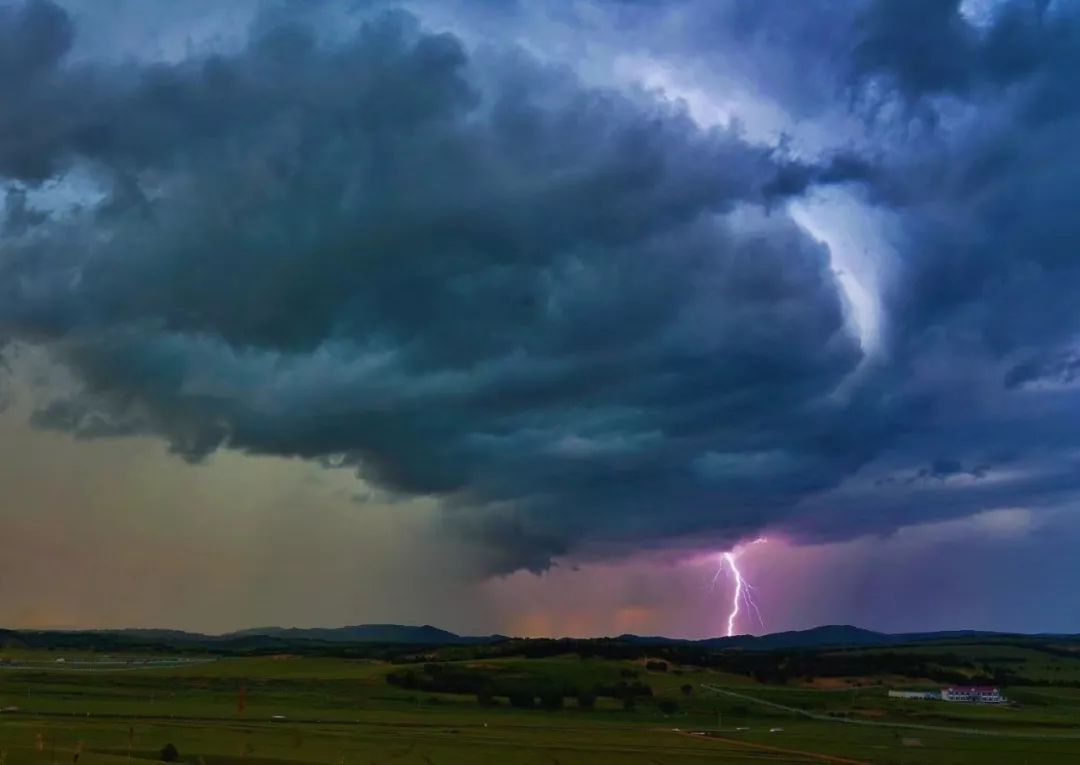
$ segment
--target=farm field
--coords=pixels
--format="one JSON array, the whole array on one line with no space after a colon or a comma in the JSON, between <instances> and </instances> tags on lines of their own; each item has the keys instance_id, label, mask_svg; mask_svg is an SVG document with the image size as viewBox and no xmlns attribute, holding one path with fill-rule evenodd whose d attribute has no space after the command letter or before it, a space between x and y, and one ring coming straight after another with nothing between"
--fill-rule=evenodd
<instances>
[{"instance_id":1,"label":"farm field","mask_svg":"<svg viewBox=\"0 0 1080 765\"><path fill-rule=\"evenodd\" d=\"M366 659L278 656L222 658L200 662L135 664L121 673L84 656L81 663L57 663L52 652L25 652L0 673L0 744L4 765L119 765L159 760L164 746L174 744L180 762L196 765L359 765L369 763L506 763L649 763L656 765L717 762L1036 763L1075 762L1080 756L1080 692L1064 688L1018 688L1007 691L1023 702L1003 709L889 700L883 686L835 690L758 684L738 675L699 668L672 667L670 671L648 671L642 662L565 656L531 659L511 657L404 665ZM628 677L650 688L652 696L631 706L601 696L585 709L571 696L559 708L517 709L498 696L481 703L475 695L426 692L387 682L392 673L403 671L485 673L504 681L599 686ZM769 702L837 719L813 719L774 707ZM711 692L705 686L732 690L738 697Z\"/></svg>"}]
</instances>

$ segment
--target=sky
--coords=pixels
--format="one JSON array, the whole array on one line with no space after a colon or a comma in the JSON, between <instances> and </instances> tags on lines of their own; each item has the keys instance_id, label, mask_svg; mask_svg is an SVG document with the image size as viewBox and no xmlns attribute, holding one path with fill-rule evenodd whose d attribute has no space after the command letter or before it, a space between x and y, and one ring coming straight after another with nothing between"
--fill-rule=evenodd
<instances>
[{"instance_id":1,"label":"sky","mask_svg":"<svg viewBox=\"0 0 1080 765\"><path fill-rule=\"evenodd\" d=\"M1071 589L1080 568L1080 216L1080 4L1074 0L310 0L0 0L0 625L27 628L167 627L217 632L262 625L431 624L467 634L712 636L724 633L735 587L722 555L734 549L761 611L739 613L735 631L759 633L841 622L888 631L974 628L1080 632L1080 604Z\"/></svg>"}]
</instances>

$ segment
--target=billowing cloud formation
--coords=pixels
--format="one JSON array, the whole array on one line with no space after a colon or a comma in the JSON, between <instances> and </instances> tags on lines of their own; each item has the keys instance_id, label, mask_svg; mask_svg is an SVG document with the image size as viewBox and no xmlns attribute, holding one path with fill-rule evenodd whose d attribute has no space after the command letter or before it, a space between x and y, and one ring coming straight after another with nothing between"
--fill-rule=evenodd
<instances>
[{"instance_id":1,"label":"billowing cloud formation","mask_svg":"<svg viewBox=\"0 0 1080 765\"><path fill-rule=\"evenodd\" d=\"M354 469L391 492L438 495L454 528L487 541L493 570L544 566L552 555L616 550L688 539L729 540L767 526L835 538L912 523L909 501L919 491L921 519L980 512L1022 490L1030 499L1067 493L1077 405L1068 371L1080 315L1075 313L1079 100L1067 82L1080 58L1076 10L1061 4L1011 2L976 23L958 3L804 4L823 13L791 12L791 3L589 4L630 33L655 19L688 18L684 55L708 58L703 29L737 47L778 48L793 66L761 72L761 93L795 118L858 124L827 146L784 148L748 138L735 125L706 127L660 93L586 85L567 64L542 63L520 50L467 45L400 10L372 11L344 32L325 33L316 14L263 11L238 48L158 63L117 65L70 55L79 30L65 11L35 0L0 12L0 173L9 183L0 258L0 331L6 341L39 345L71 369L78 389L39 410L35 422L86 437L154 432L192 461L222 448L314 459ZM874 296L884 310L883 353L868 357L828 247L788 216L787 203L832 183L889 217L896 263ZM1025 433L998 447L1019 421ZM826 17L829 35L810 33Z\"/></svg>"}]
</instances>

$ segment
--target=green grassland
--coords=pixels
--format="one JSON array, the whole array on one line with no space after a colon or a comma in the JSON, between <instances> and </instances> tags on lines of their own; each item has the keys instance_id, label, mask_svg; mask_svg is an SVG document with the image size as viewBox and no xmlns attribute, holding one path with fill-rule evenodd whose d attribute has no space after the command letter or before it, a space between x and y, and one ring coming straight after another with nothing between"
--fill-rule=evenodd
<instances>
[{"instance_id":1,"label":"green grassland","mask_svg":"<svg viewBox=\"0 0 1080 765\"><path fill-rule=\"evenodd\" d=\"M950 641L928 645L914 645L883 649L857 649L844 652L850 655L871 656L885 652L916 657L943 667L950 667L954 658L960 657L964 664L951 666L956 671L977 680L982 676L1000 674L1012 675L1038 683L1073 682L1080 683L1080 655L1073 650L1036 642L1030 644L1001 642L966 642Z\"/></svg>"},{"instance_id":2,"label":"green grassland","mask_svg":"<svg viewBox=\"0 0 1080 765\"><path fill-rule=\"evenodd\" d=\"M1000 664L1016 677L1028 672L1033 684L1005 687L1017 704L999 708L891 699L873 676L838 678L834 687L815 687L809 678L795 678L781 685L756 682L746 673L668 663L665 671L649 671L644 661L560 655L529 659L518 656L463 656L460 651L435 652L412 663L326 657L267 656L231 657L179 665L74 665L75 652L63 654L69 663L57 664L55 651L0 652L0 708L19 708L0 713L2 765L68 765L113 765L156 761L164 744L172 742L189 765L308 765L516 763L649 763L656 765L721 762L1060 763L1080 761L1080 688L1047 684L1080 677L1080 659L1023 646L951 645L858 650L865 657L875 651L919 651L951 672L972 665L979 674ZM387 680L405 669L428 683L432 673L491 678L492 698L403 687ZM515 686L563 690L560 708L515 708L498 691ZM632 703L600 693L591 707L580 707L575 690L614 687L622 683L649 688ZM805 711L816 718L774 707L770 703ZM740 696L723 695L702 686L725 689Z\"/></svg>"}]
</instances>

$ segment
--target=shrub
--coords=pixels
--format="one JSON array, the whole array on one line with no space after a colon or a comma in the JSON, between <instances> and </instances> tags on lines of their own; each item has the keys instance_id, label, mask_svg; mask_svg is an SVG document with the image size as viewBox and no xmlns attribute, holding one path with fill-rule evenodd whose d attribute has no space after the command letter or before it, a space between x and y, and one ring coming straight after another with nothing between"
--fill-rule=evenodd
<instances>
[{"instance_id":1,"label":"shrub","mask_svg":"<svg viewBox=\"0 0 1080 765\"><path fill-rule=\"evenodd\" d=\"M509 694L508 700L511 706L518 708L533 708L535 704L535 698L531 692L521 691L516 691Z\"/></svg>"},{"instance_id":2,"label":"shrub","mask_svg":"<svg viewBox=\"0 0 1080 765\"><path fill-rule=\"evenodd\" d=\"M565 700L561 691L553 690L543 691L540 698L541 704L545 709L552 710L561 709Z\"/></svg>"},{"instance_id":3,"label":"shrub","mask_svg":"<svg viewBox=\"0 0 1080 765\"><path fill-rule=\"evenodd\" d=\"M161 761L171 763L177 762L179 758L179 753L175 745L171 743L167 743L162 749L160 753L160 757Z\"/></svg>"},{"instance_id":4,"label":"shrub","mask_svg":"<svg viewBox=\"0 0 1080 765\"><path fill-rule=\"evenodd\" d=\"M680 707L674 700L666 699L661 699L657 701L657 707L663 714L668 715L676 713Z\"/></svg>"}]
</instances>

